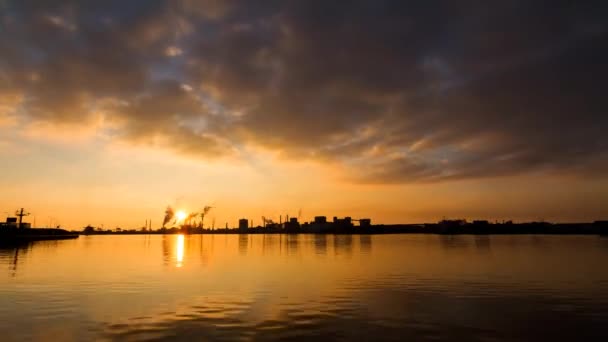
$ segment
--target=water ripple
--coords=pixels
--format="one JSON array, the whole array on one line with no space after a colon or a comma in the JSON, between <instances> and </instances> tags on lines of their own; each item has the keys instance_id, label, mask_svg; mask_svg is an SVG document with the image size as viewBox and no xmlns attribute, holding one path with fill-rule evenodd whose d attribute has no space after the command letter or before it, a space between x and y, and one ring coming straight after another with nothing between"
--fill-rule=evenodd
<instances>
[{"instance_id":1,"label":"water ripple","mask_svg":"<svg viewBox=\"0 0 608 342\"><path fill-rule=\"evenodd\" d=\"M283 340L465 340L470 341L607 340L608 308L608 248L591 237L484 237L483 242L471 237L397 236L339 237L327 236L219 236L186 236L178 240L173 236L92 237L63 245L34 245L23 251L0 252L0 300L0 329L5 340L224 340L228 341ZM47 267L50 261L57 269Z\"/></svg>"}]
</instances>

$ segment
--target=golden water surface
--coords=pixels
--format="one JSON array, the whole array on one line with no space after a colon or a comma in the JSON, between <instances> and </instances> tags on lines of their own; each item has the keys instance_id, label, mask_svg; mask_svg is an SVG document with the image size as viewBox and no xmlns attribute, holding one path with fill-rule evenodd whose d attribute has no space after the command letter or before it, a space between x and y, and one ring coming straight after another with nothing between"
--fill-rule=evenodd
<instances>
[{"instance_id":1,"label":"golden water surface","mask_svg":"<svg viewBox=\"0 0 608 342\"><path fill-rule=\"evenodd\" d=\"M336 235L112 235L108 236L82 236L75 240L39 242L19 247L0 247L0 340L80 341L85 340L310 340L316 338L335 340L413 340L432 339L482 341L499 340L608 340L608 239L595 236L530 236Z\"/></svg>"}]
</instances>

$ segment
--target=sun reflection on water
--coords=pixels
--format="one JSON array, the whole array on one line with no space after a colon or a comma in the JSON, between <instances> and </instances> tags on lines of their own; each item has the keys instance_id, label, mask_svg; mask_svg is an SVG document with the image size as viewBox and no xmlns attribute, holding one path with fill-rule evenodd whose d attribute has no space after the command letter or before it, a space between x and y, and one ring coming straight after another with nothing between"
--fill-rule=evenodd
<instances>
[{"instance_id":1,"label":"sun reflection on water","mask_svg":"<svg viewBox=\"0 0 608 342\"><path fill-rule=\"evenodd\" d=\"M177 241L176 246L176 266L180 268L183 264L184 252L184 235L177 235L176 237Z\"/></svg>"}]
</instances>

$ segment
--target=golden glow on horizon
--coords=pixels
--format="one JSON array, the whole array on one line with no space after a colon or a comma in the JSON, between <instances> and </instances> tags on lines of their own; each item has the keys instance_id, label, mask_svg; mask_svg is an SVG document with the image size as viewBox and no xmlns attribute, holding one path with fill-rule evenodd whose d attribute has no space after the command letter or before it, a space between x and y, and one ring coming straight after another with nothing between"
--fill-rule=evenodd
<instances>
[{"instance_id":1,"label":"golden glow on horizon","mask_svg":"<svg viewBox=\"0 0 608 342\"><path fill-rule=\"evenodd\" d=\"M608 199L608 181L569 180L565 184L563 178L543 175L498 179L398 185L353 184L338 177L339 173L331 167L304 161L280 161L265 153L251 152L257 157L249 163L226 160L205 163L171 155L167 152L113 145L107 149L99 149L93 144L78 144L72 148L61 144L47 144L49 151L75 161L60 168L71 175L69 179L56 172L32 173L31 169L48 167L48 157L25 142L17 145L4 145L0 137L0 156L8 160L28 159L28 163L17 163L4 171L0 184L7 195L0 198L0 212L12 212L22 206L32 213L27 222L47 222L52 218L68 230L81 230L88 224L113 228L138 229L151 219L153 229L161 228L165 208L169 205L178 209L173 219L185 221L183 214L207 204L214 206L210 215L205 217L205 227L211 227L214 218L217 226L237 227L239 218L247 218L260 226L262 216L278 221L281 215L294 217L301 211L300 221L310 221L317 215L333 216L370 217L373 223L408 223L435 222L445 217L473 219L532 221L542 218L549 221L588 221L605 217L605 204ZM62 193L51 201L47 194ZM172 219L167 228L174 226Z\"/></svg>"},{"instance_id":2,"label":"golden glow on horizon","mask_svg":"<svg viewBox=\"0 0 608 342\"><path fill-rule=\"evenodd\" d=\"M183 265L184 251L184 235L180 235L182 234L176 236L176 267L180 267Z\"/></svg>"}]
</instances>

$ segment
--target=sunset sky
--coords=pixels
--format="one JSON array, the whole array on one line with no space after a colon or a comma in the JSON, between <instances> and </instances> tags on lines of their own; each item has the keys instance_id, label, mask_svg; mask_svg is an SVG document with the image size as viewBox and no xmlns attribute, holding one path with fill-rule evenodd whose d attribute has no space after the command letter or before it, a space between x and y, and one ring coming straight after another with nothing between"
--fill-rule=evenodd
<instances>
[{"instance_id":1,"label":"sunset sky","mask_svg":"<svg viewBox=\"0 0 608 342\"><path fill-rule=\"evenodd\" d=\"M207 224L234 226L242 216L261 224L261 215L278 220L280 215L301 213L304 221L316 215L370 217L374 223L404 223L433 222L443 218L588 221L608 218L608 5L598 1L471 0L457 1L342 1L150 0L60 1L0 0L0 218L24 206L38 226L59 225L76 230L86 225L131 228L142 226L147 218L159 228L167 205L184 210L198 210L207 205L213 206Z\"/></svg>"}]
</instances>

